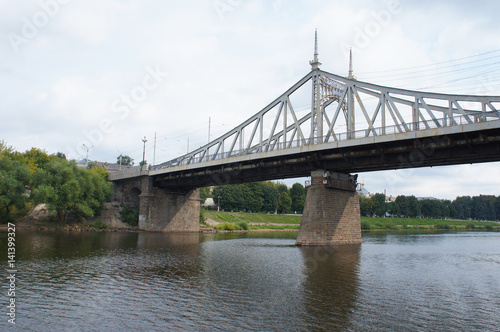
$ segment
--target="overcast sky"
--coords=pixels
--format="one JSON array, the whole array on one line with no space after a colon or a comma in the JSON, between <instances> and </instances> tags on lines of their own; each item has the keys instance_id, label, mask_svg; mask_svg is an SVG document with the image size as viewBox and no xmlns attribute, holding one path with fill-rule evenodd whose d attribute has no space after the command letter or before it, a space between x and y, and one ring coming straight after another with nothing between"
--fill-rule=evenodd
<instances>
[{"instance_id":1,"label":"overcast sky","mask_svg":"<svg viewBox=\"0 0 500 332\"><path fill-rule=\"evenodd\" d=\"M321 69L340 75L348 75L348 46L353 48L354 72L358 80L409 89L458 94L500 95L500 29L497 14L500 10L499 1L350 1L320 0L309 1L219 0L185 1L135 0L46 0L34 1L0 0L0 139L20 151L38 147L50 153L63 152L71 159L84 159L88 146L89 159L111 162L121 153L131 156L137 163L142 160L143 136L147 137L146 158L152 164L154 136L157 135L156 164L172 159L186 152L201 146L208 141L208 123L211 118L211 139L220 136L259 111L310 71L309 61L313 56L314 29L318 30ZM368 191L453 199L459 195L500 194L500 163L492 163L359 174Z\"/></svg>"}]
</instances>

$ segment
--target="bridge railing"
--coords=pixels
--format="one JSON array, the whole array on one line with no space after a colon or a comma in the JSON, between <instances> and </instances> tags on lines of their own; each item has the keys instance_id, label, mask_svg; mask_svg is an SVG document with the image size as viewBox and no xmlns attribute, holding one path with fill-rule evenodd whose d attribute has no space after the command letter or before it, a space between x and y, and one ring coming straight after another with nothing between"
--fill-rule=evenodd
<instances>
[{"instance_id":1,"label":"bridge railing","mask_svg":"<svg viewBox=\"0 0 500 332\"><path fill-rule=\"evenodd\" d=\"M287 142L275 142L271 151L283 150L316 144L328 143L380 136L431 129L463 125L488 121L480 117L472 117L469 115L459 115L454 117L449 117L402 124L358 130L353 132L345 132L327 136L317 137L312 140L295 139ZM262 152L267 151L266 146L256 145L247 149L237 150L230 152L212 154L201 157L194 157L189 159L181 157L164 164L152 167L154 169L162 169L171 167L223 159L245 155L249 155Z\"/></svg>"}]
</instances>

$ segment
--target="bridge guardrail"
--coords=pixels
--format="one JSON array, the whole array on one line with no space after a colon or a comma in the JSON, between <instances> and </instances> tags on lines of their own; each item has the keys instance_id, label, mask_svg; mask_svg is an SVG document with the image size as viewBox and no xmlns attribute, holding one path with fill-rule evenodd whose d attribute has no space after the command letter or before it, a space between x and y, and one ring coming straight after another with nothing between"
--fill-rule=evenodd
<instances>
[{"instance_id":1,"label":"bridge guardrail","mask_svg":"<svg viewBox=\"0 0 500 332\"><path fill-rule=\"evenodd\" d=\"M212 154L202 157L180 157L158 166L153 166L152 170L162 169L171 167L223 159L236 156L249 155L265 151L271 151L282 150L315 144L319 144L333 142L387 135L431 129L464 125L481 122L487 122L480 117L474 117L470 115L459 115L459 116L399 124L382 127L370 128L355 131L350 133L346 132L328 136L316 137L310 140L295 139L291 141L274 143L274 144L257 145L248 149L238 150L234 150L230 152ZM270 150L269 146L272 146Z\"/></svg>"}]
</instances>

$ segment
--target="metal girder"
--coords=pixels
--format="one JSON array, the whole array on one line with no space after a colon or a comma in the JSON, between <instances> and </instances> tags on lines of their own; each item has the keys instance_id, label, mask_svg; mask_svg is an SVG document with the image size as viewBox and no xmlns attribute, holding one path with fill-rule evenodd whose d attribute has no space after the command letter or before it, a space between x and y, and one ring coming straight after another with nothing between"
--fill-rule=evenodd
<instances>
[{"instance_id":1,"label":"metal girder","mask_svg":"<svg viewBox=\"0 0 500 332\"><path fill-rule=\"evenodd\" d=\"M252 154L282 150L285 155L287 149L341 141L399 133L407 133L435 128L439 131L447 127L461 125L465 126L480 122L487 122L500 119L500 96L455 95L415 91L381 86L340 76L315 68L294 85L264 108L232 130L209 143L181 157L153 166L153 170L166 169L174 167L225 159L229 162L232 157L249 155L250 160ZM307 83L312 85L312 94L310 109L304 116L299 117L295 105L299 104L302 89L306 88ZM341 111L345 116L339 117Z\"/></svg>"}]
</instances>

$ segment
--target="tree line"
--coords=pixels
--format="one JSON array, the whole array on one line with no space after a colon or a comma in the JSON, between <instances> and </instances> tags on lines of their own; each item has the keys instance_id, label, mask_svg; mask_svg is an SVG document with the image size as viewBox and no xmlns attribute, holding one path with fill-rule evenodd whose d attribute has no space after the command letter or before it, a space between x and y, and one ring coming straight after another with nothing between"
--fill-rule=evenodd
<instances>
[{"instance_id":1,"label":"tree line","mask_svg":"<svg viewBox=\"0 0 500 332\"><path fill-rule=\"evenodd\" d=\"M445 218L487 220L500 220L500 196L487 195L473 196L460 196L454 200L418 199L414 196L397 196L395 200L388 202L384 194L379 193L370 197L359 194L361 215L369 216L416 217L439 219ZM275 183L270 181L218 186L214 187L211 192L208 187L201 190L202 202L207 197L212 197L215 204L224 210L230 211L294 213L303 213L307 189L299 183L294 183L290 189L284 183Z\"/></svg>"},{"instance_id":2,"label":"tree line","mask_svg":"<svg viewBox=\"0 0 500 332\"><path fill-rule=\"evenodd\" d=\"M264 182L257 182L219 186L215 186L210 193L207 187L201 190L202 201L207 197L212 197L215 203L222 209L228 211L234 211L284 213L302 213L305 204L306 190L302 184L298 183L293 184L291 188L284 184L268 181Z\"/></svg>"},{"instance_id":3,"label":"tree line","mask_svg":"<svg viewBox=\"0 0 500 332\"><path fill-rule=\"evenodd\" d=\"M385 216L387 215L401 217L418 217L439 219L444 218L486 220L496 220L500 219L500 196L487 195L473 196L461 196L452 201L450 200L424 199L419 200L414 196L407 196L401 195L396 197L395 201L387 202L384 194L376 194L370 197L360 195L360 209L362 215L371 216Z\"/></svg>"},{"instance_id":4,"label":"tree line","mask_svg":"<svg viewBox=\"0 0 500 332\"><path fill-rule=\"evenodd\" d=\"M46 151L34 148L22 153L17 151L0 139L0 221L5 222L12 221L24 216L37 204L45 203L49 211L55 213L60 223L64 224L70 215L81 220L82 219L89 218L99 214L104 202L110 199L112 192L112 185L107 179L108 173L106 169L91 164L86 168L78 167L75 161L68 161L63 153L48 155Z\"/></svg>"}]
</instances>

